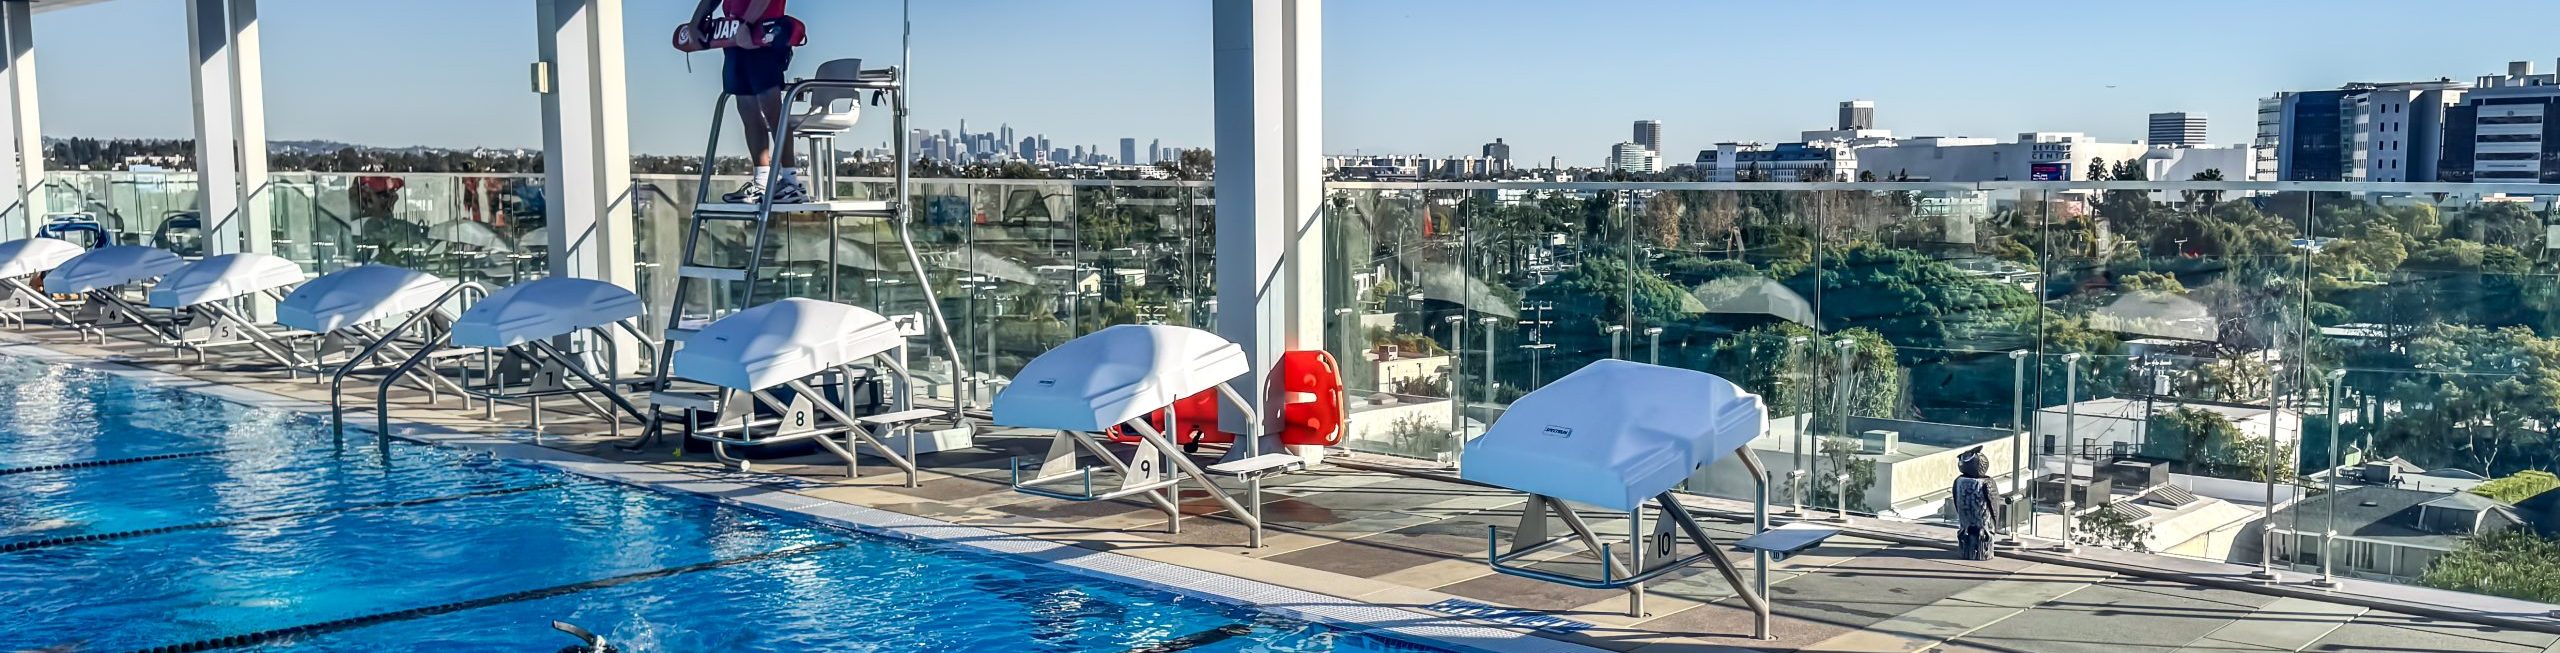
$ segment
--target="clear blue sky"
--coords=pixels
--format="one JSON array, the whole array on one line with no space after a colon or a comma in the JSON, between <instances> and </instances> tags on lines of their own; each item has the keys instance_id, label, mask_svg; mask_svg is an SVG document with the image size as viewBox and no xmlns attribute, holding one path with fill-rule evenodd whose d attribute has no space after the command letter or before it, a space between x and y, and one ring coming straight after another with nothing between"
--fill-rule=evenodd
<instances>
[{"instance_id":1,"label":"clear blue sky","mask_svg":"<svg viewBox=\"0 0 2560 653\"><path fill-rule=\"evenodd\" d=\"M1876 100L1880 125L1906 135L2007 136L2023 130L2084 131L2113 141L2140 138L2145 113L2180 110L2209 113L2214 142L2245 142L2253 128L2255 99L2275 90L2329 88L2345 82L2475 77L2522 58L2549 72L2560 60L2547 30L2560 22L2560 3L2543 0L2470 0L2428 4L2422 13L2394 0L2154 0L2108 3L1994 0L1842 0L1820 3L1712 2L1701 0L1334 0L1325 7L1327 150L1467 154L1498 135L1514 144L1515 157L1592 164L1640 118L1664 120L1668 159L1682 161L1716 140L1790 140L1795 130L1828 127L1837 100ZM1124 135L1199 146L1210 143L1209 0L921 0L916 3L916 119L921 128L990 130L1002 122L1070 144L1113 146ZM537 103L524 82L535 44L530 3L519 0L263 0L271 138L328 139L385 145L538 145ZM45 133L60 136L182 136L190 132L183 5L177 0L116 0L37 16ZM634 148L647 153L699 152L719 63L715 54L679 55L663 43L692 0L627 0ZM895 0L799 0L793 10L813 24L815 43L800 55L803 70L832 57L895 58L897 31ZM846 144L875 145L887 137L882 118Z\"/></svg>"}]
</instances>

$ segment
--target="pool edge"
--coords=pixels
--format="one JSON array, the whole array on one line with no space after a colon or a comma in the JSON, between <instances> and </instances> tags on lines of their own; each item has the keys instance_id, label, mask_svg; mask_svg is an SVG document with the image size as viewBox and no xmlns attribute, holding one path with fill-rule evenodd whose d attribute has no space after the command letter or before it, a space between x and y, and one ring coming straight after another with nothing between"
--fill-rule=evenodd
<instances>
[{"instance_id":1,"label":"pool edge","mask_svg":"<svg viewBox=\"0 0 2560 653\"><path fill-rule=\"evenodd\" d=\"M788 490L649 468L506 438L393 417L390 437L410 442L485 452L499 458L534 463L584 477L652 490L697 497L725 505L888 537L955 547L979 553L1004 556L1071 573L1264 612L1408 644L1472 653L1604 653L1604 649L1540 636L1491 623L1344 598L1186 566L794 493ZM114 375L162 388L181 389L242 406L325 416L329 405L244 386L204 380L102 357L61 351L13 334L0 335L0 353ZM368 424L351 424L348 431L371 437L375 430Z\"/></svg>"}]
</instances>

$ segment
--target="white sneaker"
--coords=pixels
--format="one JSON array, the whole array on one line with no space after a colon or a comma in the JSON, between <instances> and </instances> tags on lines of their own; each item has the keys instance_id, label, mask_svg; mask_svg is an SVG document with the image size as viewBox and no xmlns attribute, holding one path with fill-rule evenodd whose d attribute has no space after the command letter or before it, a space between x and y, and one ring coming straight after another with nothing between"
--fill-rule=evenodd
<instances>
[{"instance_id":1,"label":"white sneaker","mask_svg":"<svg viewBox=\"0 0 2560 653\"><path fill-rule=\"evenodd\" d=\"M809 198L808 188L805 183L794 177L783 177L772 190L774 204L797 204L806 202Z\"/></svg>"}]
</instances>

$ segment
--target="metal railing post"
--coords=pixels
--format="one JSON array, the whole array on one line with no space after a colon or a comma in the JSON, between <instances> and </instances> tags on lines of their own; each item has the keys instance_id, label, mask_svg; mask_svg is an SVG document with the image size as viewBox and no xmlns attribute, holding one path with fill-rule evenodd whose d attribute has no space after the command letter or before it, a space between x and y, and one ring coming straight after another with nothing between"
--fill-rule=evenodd
<instances>
[{"instance_id":1,"label":"metal railing post","mask_svg":"<svg viewBox=\"0 0 2560 653\"><path fill-rule=\"evenodd\" d=\"M2074 512L2077 506L2075 499L2076 460L2079 452L2075 451L2077 440L2076 424L2078 408L2077 403L2077 381L2076 368L2083 355L2075 352L2064 354L2063 359L2066 364L2066 416L2061 453L2065 460L2065 468L2063 477L2064 495L2059 503L2062 525L2060 542L2054 547L2055 551L2068 554L2075 551Z\"/></svg>"}]
</instances>

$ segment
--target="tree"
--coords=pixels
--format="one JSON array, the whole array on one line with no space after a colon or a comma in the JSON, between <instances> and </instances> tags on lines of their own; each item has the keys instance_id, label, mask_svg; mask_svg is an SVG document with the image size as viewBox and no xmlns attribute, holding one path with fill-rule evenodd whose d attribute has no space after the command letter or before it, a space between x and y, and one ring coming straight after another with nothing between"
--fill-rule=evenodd
<instances>
[{"instance_id":1,"label":"tree","mask_svg":"<svg viewBox=\"0 0 2560 653\"><path fill-rule=\"evenodd\" d=\"M2209 206L2221 204L2222 191L2184 191L2182 195L2186 203L2192 206L2198 205ZM2204 171L2192 174L2188 181L2200 181L2219 182L2225 179L2222 171L2218 168L2210 168Z\"/></svg>"},{"instance_id":2,"label":"tree","mask_svg":"<svg viewBox=\"0 0 2560 653\"><path fill-rule=\"evenodd\" d=\"M1764 398L1773 415L1788 416L1811 412L1816 428L1834 430L1838 415L1834 381L1839 375L1838 351L1833 342L1845 338L1851 341L1847 398L1851 415L1897 417L1902 395L1903 375L1893 347L1871 329L1855 329L1824 335L1797 324L1782 322L1747 329L1706 346L1704 360L1696 367L1719 375Z\"/></svg>"},{"instance_id":3,"label":"tree","mask_svg":"<svg viewBox=\"0 0 2560 653\"><path fill-rule=\"evenodd\" d=\"M2139 524L2122 514L2112 510L2095 510L2079 518L2077 538L2083 543L2142 552L2149 552L2147 542L2153 530L2150 525Z\"/></svg>"},{"instance_id":4,"label":"tree","mask_svg":"<svg viewBox=\"0 0 2560 653\"><path fill-rule=\"evenodd\" d=\"M2213 411L2182 406L2154 416L2146 429L2145 455L2185 463L2188 472L2225 478L2238 478L2262 482L2291 478L2295 472L2293 445L2288 443L2280 447L2270 457L2265 434L2244 433L2225 417Z\"/></svg>"},{"instance_id":5,"label":"tree","mask_svg":"<svg viewBox=\"0 0 2560 653\"><path fill-rule=\"evenodd\" d=\"M2509 504L2514 504L2560 487L2560 477L2546 471L2536 470L2525 470L2510 475L2489 480L2468 490L2473 494L2497 500Z\"/></svg>"},{"instance_id":6,"label":"tree","mask_svg":"<svg viewBox=\"0 0 2560 653\"><path fill-rule=\"evenodd\" d=\"M2108 169L2103 158L2099 157L2093 157L2087 167L2085 176L2087 181L2103 181L2108 180Z\"/></svg>"},{"instance_id":7,"label":"tree","mask_svg":"<svg viewBox=\"0 0 2560 653\"><path fill-rule=\"evenodd\" d=\"M2437 558L2416 582L2428 587L2542 602L2560 602L2560 542L2521 529L2480 534L2466 540L2453 551Z\"/></svg>"},{"instance_id":8,"label":"tree","mask_svg":"<svg viewBox=\"0 0 2560 653\"><path fill-rule=\"evenodd\" d=\"M1812 481L1811 503L1817 506L1840 506L1840 484L1833 480L1844 471L1849 477L1845 487L1848 508L1854 511L1872 513L1875 509L1864 500L1877 478L1876 461L1862 456L1863 444L1860 440L1846 437L1823 437L1818 445L1820 469Z\"/></svg>"}]
</instances>

